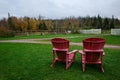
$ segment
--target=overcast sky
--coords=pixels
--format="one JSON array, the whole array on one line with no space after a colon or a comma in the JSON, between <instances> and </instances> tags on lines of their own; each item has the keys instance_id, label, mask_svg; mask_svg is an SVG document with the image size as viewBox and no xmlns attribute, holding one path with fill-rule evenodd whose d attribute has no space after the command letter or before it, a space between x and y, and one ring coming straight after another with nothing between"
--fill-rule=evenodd
<instances>
[{"instance_id":1,"label":"overcast sky","mask_svg":"<svg viewBox=\"0 0 120 80\"><path fill-rule=\"evenodd\" d=\"M0 0L0 19L4 17L8 18L8 13L9 11L10 15L18 17L22 17L26 16L33 17L38 17L40 15L45 17L46 18L51 18L53 19L58 18L62 18L70 16L76 16L74 17L83 16L98 16L96 15L100 14L100 16L105 17L109 17L111 18L113 14L115 18L119 18L120 20L120 0Z\"/></svg>"}]
</instances>

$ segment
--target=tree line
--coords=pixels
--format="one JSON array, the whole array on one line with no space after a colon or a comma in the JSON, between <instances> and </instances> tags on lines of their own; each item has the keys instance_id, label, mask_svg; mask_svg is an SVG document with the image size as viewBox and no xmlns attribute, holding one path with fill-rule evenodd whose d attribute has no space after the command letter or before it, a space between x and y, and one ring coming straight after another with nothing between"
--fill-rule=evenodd
<instances>
[{"instance_id":1,"label":"tree line","mask_svg":"<svg viewBox=\"0 0 120 80\"><path fill-rule=\"evenodd\" d=\"M21 32L32 31L38 31L45 30L57 32L58 30L59 32L71 30L73 32L77 32L77 30L84 29L90 29L92 28L97 29L108 30L112 28L120 28L120 20L118 18L114 18L114 16L113 16L110 18L102 18L100 15L92 17L88 16L84 17L68 17L61 19L43 19L40 15L38 18L34 18L28 17L27 16L18 18L14 16L10 16L9 12L8 14L8 18L4 18L0 20L0 30L1 32L10 31L17 31Z\"/></svg>"}]
</instances>

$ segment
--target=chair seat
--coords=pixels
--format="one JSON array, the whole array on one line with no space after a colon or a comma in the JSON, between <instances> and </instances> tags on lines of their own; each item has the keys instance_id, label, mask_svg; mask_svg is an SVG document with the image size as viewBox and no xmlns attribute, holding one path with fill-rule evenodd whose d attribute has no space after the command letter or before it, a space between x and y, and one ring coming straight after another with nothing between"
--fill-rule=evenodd
<instances>
[{"instance_id":1,"label":"chair seat","mask_svg":"<svg viewBox=\"0 0 120 80\"><path fill-rule=\"evenodd\" d=\"M68 61L71 62L72 60L75 55L76 54L68 54ZM56 60L66 62L66 58L64 59L58 58L57 56Z\"/></svg>"},{"instance_id":2,"label":"chair seat","mask_svg":"<svg viewBox=\"0 0 120 80\"><path fill-rule=\"evenodd\" d=\"M85 52L103 52L104 50L103 49L95 50L84 49Z\"/></svg>"},{"instance_id":3,"label":"chair seat","mask_svg":"<svg viewBox=\"0 0 120 80\"><path fill-rule=\"evenodd\" d=\"M54 51L68 51L68 49L63 49L53 48Z\"/></svg>"},{"instance_id":4,"label":"chair seat","mask_svg":"<svg viewBox=\"0 0 120 80\"><path fill-rule=\"evenodd\" d=\"M100 59L99 59L95 61L87 61L86 62L85 57L82 58L82 63L89 64L101 64L102 63Z\"/></svg>"},{"instance_id":5,"label":"chair seat","mask_svg":"<svg viewBox=\"0 0 120 80\"><path fill-rule=\"evenodd\" d=\"M97 60L99 61L89 62L86 61L85 63L88 64L101 64L102 63L101 60Z\"/></svg>"}]
</instances>

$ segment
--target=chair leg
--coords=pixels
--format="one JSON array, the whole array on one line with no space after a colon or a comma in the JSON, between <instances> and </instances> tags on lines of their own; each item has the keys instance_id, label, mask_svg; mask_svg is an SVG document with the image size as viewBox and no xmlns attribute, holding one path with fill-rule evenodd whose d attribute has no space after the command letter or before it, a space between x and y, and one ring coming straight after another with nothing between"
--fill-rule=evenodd
<instances>
[{"instance_id":1,"label":"chair leg","mask_svg":"<svg viewBox=\"0 0 120 80\"><path fill-rule=\"evenodd\" d=\"M70 65L68 61L66 63L66 71L68 69Z\"/></svg>"},{"instance_id":2,"label":"chair leg","mask_svg":"<svg viewBox=\"0 0 120 80\"><path fill-rule=\"evenodd\" d=\"M55 51L53 49L52 54L52 62L51 67L55 67L54 66L57 61L55 58Z\"/></svg>"},{"instance_id":3,"label":"chair leg","mask_svg":"<svg viewBox=\"0 0 120 80\"><path fill-rule=\"evenodd\" d=\"M101 64L100 67L101 67L101 71L104 72L103 64Z\"/></svg>"},{"instance_id":4,"label":"chair leg","mask_svg":"<svg viewBox=\"0 0 120 80\"><path fill-rule=\"evenodd\" d=\"M101 71L104 72L103 63L103 57L105 56L102 56L101 59L102 63L101 64Z\"/></svg>"},{"instance_id":5,"label":"chair leg","mask_svg":"<svg viewBox=\"0 0 120 80\"><path fill-rule=\"evenodd\" d=\"M68 66L70 65L66 64L66 70L70 67Z\"/></svg>"},{"instance_id":6,"label":"chair leg","mask_svg":"<svg viewBox=\"0 0 120 80\"><path fill-rule=\"evenodd\" d=\"M51 65L51 67L55 67L54 66L57 62L57 60L55 60Z\"/></svg>"},{"instance_id":7,"label":"chair leg","mask_svg":"<svg viewBox=\"0 0 120 80\"><path fill-rule=\"evenodd\" d=\"M85 63L82 63L82 69L84 73L85 70Z\"/></svg>"},{"instance_id":8,"label":"chair leg","mask_svg":"<svg viewBox=\"0 0 120 80\"><path fill-rule=\"evenodd\" d=\"M71 61L70 63L66 64L66 70L69 68L72 63Z\"/></svg>"},{"instance_id":9,"label":"chair leg","mask_svg":"<svg viewBox=\"0 0 120 80\"><path fill-rule=\"evenodd\" d=\"M75 54L72 61L73 62L75 62Z\"/></svg>"},{"instance_id":10,"label":"chair leg","mask_svg":"<svg viewBox=\"0 0 120 80\"><path fill-rule=\"evenodd\" d=\"M79 50L75 50L73 59L73 63L75 60L76 54L78 51Z\"/></svg>"}]
</instances>

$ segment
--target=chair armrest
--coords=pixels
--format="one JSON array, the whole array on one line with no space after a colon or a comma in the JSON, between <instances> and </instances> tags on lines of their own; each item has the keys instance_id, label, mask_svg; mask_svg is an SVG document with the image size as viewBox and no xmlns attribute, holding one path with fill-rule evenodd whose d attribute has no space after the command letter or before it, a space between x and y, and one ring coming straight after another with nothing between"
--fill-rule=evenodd
<instances>
[{"instance_id":1,"label":"chair armrest","mask_svg":"<svg viewBox=\"0 0 120 80\"><path fill-rule=\"evenodd\" d=\"M74 53L78 52L78 50L74 50L72 51L67 53L70 54L76 54Z\"/></svg>"},{"instance_id":2,"label":"chair armrest","mask_svg":"<svg viewBox=\"0 0 120 80\"><path fill-rule=\"evenodd\" d=\"M102 55L105 56L105 52L104 51Z\"/></svg>"},{"instance_id":3,"label":"chair armrest","mask_svg":"<svg viewBox=\"0 0 120 80\"><path fill-rule=\"evenodd\" d=\"M85 51L80 50L78 52L82 55L86 54L83 52Z\"/></svg>"}]
</instances>

